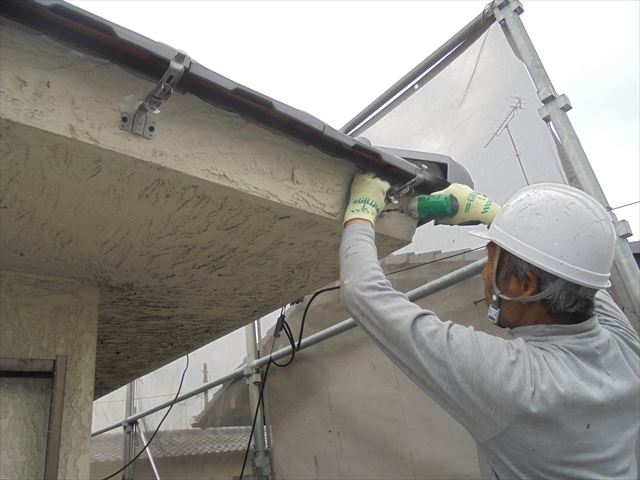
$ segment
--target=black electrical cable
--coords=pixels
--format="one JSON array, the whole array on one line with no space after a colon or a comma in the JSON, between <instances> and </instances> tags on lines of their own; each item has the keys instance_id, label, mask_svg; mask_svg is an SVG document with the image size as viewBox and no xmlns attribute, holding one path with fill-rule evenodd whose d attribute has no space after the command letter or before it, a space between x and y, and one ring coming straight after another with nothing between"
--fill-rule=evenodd
<instances>
[{"instance_id":1,"label":"black electrical cable","mask_svg":"<svg viewBox=\"0 0 640 480\"><path fill-rule=\"evenodd\" d=\"M278 367L282 368L286 367L292 363L295 357L296 348L295 347L295 342L293 334L291 329L288 323L283 319L282 327L284 332L288 339L291 347L291 355L289 359L286 363L279 363L275 360L271 358L271 362Z\"/></svg>"},{"instance_id":2,"label":"black electrical cable","mask_svg":"<svg viewBox=\"0 0 640 480\"><path fill-rule=\"evenodd\" d=\"M318 295L326 292L335 290L340 289L340 286L333 286L335 287L330 287L319 290L313 293L311 298L305 307L302 318L301 323L297 346L296 345L296 350L300 350L301 346L302 338L303 334L304 326L306 319L307 313L312 303Z\"/></svg>"},{"instance_id":3,"label":"black electrical cable","mask_svg":"<svg viewBox=\"0 0 640 480\"><path fill-rule=\"evenodd\" d=\"M254 411L252 426L248 441L247 448L246 447L241 471L240 473L239 480L243 479L244 472L248 456L250 450L251 442L255 428L260 406L263 401L263 394L266 383L266 381L270 366L274 362L270 357L264 372L262 379L262 384L260 390L259 396L255 412ZM274 338L274 344L275 342L275 336ZM272 345L272 351L273 349L273 343Z\"/></svg>"},{"instance_id":4,"label":"black electrical cable","mask_svg":"<svg viewBox=\"0 0 640 480\"><path fill-rule=\"evenodd\" d=\"M161 426L174 406L182 388L185 375L189 366L189 356L187 353L186 358L186 364L182 374L178 389L172 402L169 406L165 414L157 426L155 430L149 439L140 451L126 464L121 468L115 472L108 476L103 478L102 480L107 480L113 477L119 473L123 471L137 460L147 448L150 444L158 432Z\"/></svg>"},{"instance_id":5,"label":"black electrical cable","mask_svg":"<svg viewBox=\"0 0 640 480\"><path fill-rule=\"evenodd\" d=\"M246 448L239 480L243 479L244 472L249 453L257 419L260 407L263 402L264 394L264 390L270 366L273 364L279 367L286 367L292 362L295 355L295 342L290 327L286 321L285 312L285 307L283 306L274 331L273 339L269 355L269 359L262 377L261 386L255 411L253 417L252 426ZM277 337L278 339L280 329L286 332L285 333L290 342L292 349L292 355L288 362L284 364L278 364L272 357L274 346Z\"/></svg>"}]
</instances>

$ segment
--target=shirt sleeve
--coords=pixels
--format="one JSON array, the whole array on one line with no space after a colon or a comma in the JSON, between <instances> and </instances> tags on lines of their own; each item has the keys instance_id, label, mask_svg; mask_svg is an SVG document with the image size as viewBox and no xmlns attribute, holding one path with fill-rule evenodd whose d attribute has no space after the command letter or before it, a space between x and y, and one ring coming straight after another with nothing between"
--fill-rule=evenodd
<instances>
[{"instance_id":1,"label":"shirt sleeve","mask_svg":"<svg viewBox=\"0 0 640 480\"><path fill-rule=\"evenodd\" d=\"M517 398L522 399L532 382L529 356L522 340L504 340L449 321L443 322L431 311L423 309L409 300L406 295L394 290L386 278L378 261L374 230L369 225L355 224L344 228L340 256L342 302L358 324L396 365L470 432L477 441L487 440L501 431L516 415Z\"/></svg>"},{"instance_id":2,"label":"shirt sleeve","mask_svg":"<svg viewBox=\"0 0 640 480\"><path fill-rule=\"evenodd\" d=\"M637 349L639 339L638 334L632 326L627 317L615 303L607 290L600 290L596 293L595 300L595 314L602 328L609 330L612 334L618 337L626 343Z\"/></svg>"}]
</instances>

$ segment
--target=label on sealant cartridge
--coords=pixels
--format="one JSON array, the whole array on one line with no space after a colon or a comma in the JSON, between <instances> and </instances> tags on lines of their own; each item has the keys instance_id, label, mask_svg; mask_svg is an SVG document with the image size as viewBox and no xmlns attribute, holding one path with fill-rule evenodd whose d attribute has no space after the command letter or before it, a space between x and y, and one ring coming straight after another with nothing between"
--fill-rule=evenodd
<instances>
[{"instance_id":1,"label":"label on sealant cartridge","mask_svg":"<svg viewBox=\"0 0 640 480\"><path fill-rule=\"evenodd\" d=\"M409 203L415 204L407 207L407 213L413 216L417 216L420 221L427 222L431 220L450 217L456 214L458 210L458 203L455 197L449 194L441 194L437 195L419 195Z\"/></svg>"}]
</instances>

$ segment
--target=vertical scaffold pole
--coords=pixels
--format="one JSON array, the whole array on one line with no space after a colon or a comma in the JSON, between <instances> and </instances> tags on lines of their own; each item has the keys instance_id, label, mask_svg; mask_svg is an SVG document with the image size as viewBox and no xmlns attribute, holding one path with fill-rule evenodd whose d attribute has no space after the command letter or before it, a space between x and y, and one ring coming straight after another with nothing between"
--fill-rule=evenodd
<instances>
[{"instance_id":1,"label":"vertical scaffold pole","mask_svg":"<svg viewBox=\"0 0 640 480\"><path fill-rule=\"evenodd\" d=\"M247 352L247 359L245 371L245 377L249 390L251 415L258 409L253 439L254 443L253 470L254 472L253 477L258 480L268 480L270 477L270 462L265 443L265 427L263 419L263 414L264 410L262 405L258 408L262 378L259 369L255 369L251 366L257 358L258 353L255 326L253 322L245 327L245 333Z\"/></svg>"},{"instance_id":2,"label":"vertical scaffold pole","mask_svg":"<svg viewBox=\"0 0 640 480\"><path fill-rule=\"evenodd\" d=\"M544 121L552 126L562 147L575 176L578 186L608 208L610 206L567 114L572 107L566 95L557 95L553 85L520 18L523 8L519 0L493 0L494 17L507 31L512 40L512 44L526 67L535 86L542 105L539 112ZM632 234L627 221L618 221L614 213L610 212L617 235L614 262L621 279L621 289L628 299L628 306L636 316L635 326L638 330L637 319L640 315L640 289L639 270L626 239Z\"/></svg>"},{"instance_id":3,"label":"vertical scaffold pole","mask_svg":"<svg viewBox=\"0 0 640 480\"><path fill-rule=\"evenodd\" d=\"M124 449L123 462L126 467L124 470L122 480L134 480L134 464L129 464L131 461L135 453L135 423L125 422L124 427ZM131 417L134 413L135 387L135 382L127 383L125 406L125 418Z\"/></svg>"}]
</instances>

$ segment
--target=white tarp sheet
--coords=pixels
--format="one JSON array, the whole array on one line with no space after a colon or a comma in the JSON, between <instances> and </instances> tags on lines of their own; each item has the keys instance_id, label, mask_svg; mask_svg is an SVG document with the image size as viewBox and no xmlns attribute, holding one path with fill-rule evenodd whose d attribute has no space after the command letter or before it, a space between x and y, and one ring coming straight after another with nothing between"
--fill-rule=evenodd
<instances>
[{"instance_id":1,"label":"white tarp sheet","mask_svg":"<svg viewBox=\"0 0 640 480\"><path fill-rule=\"evenodd\" d=\"M446 68L425 84L417 84L404 99L359 130L358 134L367 138L375 145L403 148L449 155L469 170L477 190L502 203L520 188L528 184L547 182L566 183L552 135L548 126L540 117L537 111L541 105L534 87L524 66L512 51L499 25L495 23L487 32ZM451 228L426 225L418 229L412 245L402 250L419 252L442 249L446 250L478 246L479 242L465 233L470 227Z\"/></svg>"}]
</instances>

